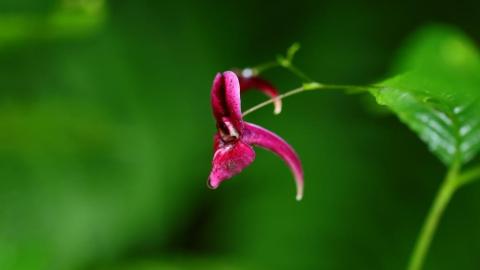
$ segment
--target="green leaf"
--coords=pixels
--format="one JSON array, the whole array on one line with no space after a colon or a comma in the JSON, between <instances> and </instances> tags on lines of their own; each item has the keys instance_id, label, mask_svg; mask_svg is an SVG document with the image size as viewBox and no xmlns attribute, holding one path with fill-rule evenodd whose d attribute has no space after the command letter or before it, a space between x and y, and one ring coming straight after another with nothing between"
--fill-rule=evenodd
<instances>
[{"instance_id":1,"label":"green leaf","mask_svg":"<svg viewBox=\"0 0 480 270\"><path fill-rule=\"evenodd\" d=\"M456 161L465 163L474 157L480 148L480 56L472 41L459 31L445 26L432 26L423 29L413 36L402 51L394 69L399 75L379 83L380 88L371 90L378 103L387 106L427 144L432 152L448 165Z\"/></svg>"}]
</instances>

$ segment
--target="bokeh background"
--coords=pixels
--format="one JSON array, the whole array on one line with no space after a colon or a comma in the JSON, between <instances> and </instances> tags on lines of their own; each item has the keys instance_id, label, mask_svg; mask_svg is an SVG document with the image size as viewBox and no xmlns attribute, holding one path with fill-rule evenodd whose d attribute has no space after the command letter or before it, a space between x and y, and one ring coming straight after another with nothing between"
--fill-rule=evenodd
<instances>
[{"instance_id":1,"label":"bokeh background","mask_svg":"<svg viewBox=\"0 0 480 270\"><path fill-rule=\"evenodd\" d=\"M442 4L438 1L255 1L206 1L0 0L0 269L125 269L404 269L421 224L445 170L419 139L392 115L381 112L367 97L330 92L310 92L284 100L284 112L275 117L269 107L248 116L248 120L278 133L295 147L305 166L306 196L300 204L294 200L294 183L288 169L276 156L259 149L255 163L215 192L205 187L212 155L212 138L215 128L209 104L211 83L216 72L270 61L296 40L303 45L295 63L316 79L324 83L367 84L386 77L398 50L408 36L426 24L437 22L451 24L465 32L476 42L480 42L480 5L477 0ZM444 216L427 261L426 269L480 269L480 185L458 192ZM299 80L281 69L264 74L284 92L299 85ZM247 108L266 99L260 93L248 92L243 97L243 107Z\"/></svg>"}]
</instances>

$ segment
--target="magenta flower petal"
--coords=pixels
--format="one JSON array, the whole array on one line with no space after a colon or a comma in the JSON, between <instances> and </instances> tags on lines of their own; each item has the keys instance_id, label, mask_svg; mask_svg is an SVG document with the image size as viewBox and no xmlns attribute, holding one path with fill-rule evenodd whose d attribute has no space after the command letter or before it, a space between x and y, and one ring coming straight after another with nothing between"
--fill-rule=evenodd
<instances>
[{"instance_id":1,"label":"magenta flower petal","mask_svg":"<svg viewBox=\"0 0 480 270\"><path fill-rule=\"evenodd\" d=\"M271 98L278 97L279 93L277 89L271 84L267 81L259 77L255 76L247 77L239 76L239 80L241 92L252 89L257 89L259 90ZM282 102L280 98L274 100L274 114L280 114L282 107Z\"/></svg>"},{"instance_id":2,"label":"magenta flower petal","mask_svg":"<svg viewBox=\"0 0 480 270\"><path fill-rule=\"evenodd\" d=\"M226 109L228 113L228 116L234 125L240 131L242 127L242 116L241 107L240 90L240 86L239 81L237 75L231 71L227 71L223 73L225 89L225 95Z\"/></svg>"},{"instance_id":3,"label":"magenta flower petal","mask_svg":"<svg viewBox=\"0 0 480 270\"><path fill-rule=\"evenodd\" d=\"M285 141L281 138L275 134L259 126L250 123L244 122L244 133L242 137L243 142L261 147L269 150L273 152L283 159L290 168L294 176L296 182L297 188L297 192L296 199L301 200L303 196L303 171L300 159L292 147Z\"/></svg>"},{"instance_id":4,"label":"magenta flower petal","mask_svg":"<svg viewBox=\"0 0 480 270\"><path fill-rule=\"evenodd\" d=\"M223 76L221 73L217 73L214 80L212 87L211 94L211 103L214 116L217 122L219 122L223 119L221 118L226 115L226 110L224 85L224 81Z\"/></svg>"},{"instance_id":5,"label":"magenta flower petal","mask_svg":"<svg viewBox=\"0 0 480 270\"><path fill-rule=\"evenodd\" d=\"M228 179L241 172L246 167L252 163L255 158L255 153L251 146L240 141L233 143L224 143L217 134L214 139L214 155L212 163L212 169L208 181L208 186L213 189L217 188L221 182Z\"/></svg>"}]
</instances>

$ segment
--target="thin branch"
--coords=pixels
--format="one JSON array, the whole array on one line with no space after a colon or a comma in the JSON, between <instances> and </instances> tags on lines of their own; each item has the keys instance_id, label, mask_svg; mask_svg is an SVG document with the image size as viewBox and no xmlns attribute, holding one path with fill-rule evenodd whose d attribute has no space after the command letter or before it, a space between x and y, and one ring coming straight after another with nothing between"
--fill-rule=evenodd
<instances>
[{"instance_id":1,"label":"thin branch","mask_svg":"<svg viewBox=\"0 0 480 270\"><path fill-rule=\"evenodd\" d=\"M310 83L305 83L302 87L296 88L274 98L267 100L256 105L244 111L243 116L244 117L249 114L268 105L273 103L277 100L281 99L298 94L304 92L325 89L325 90L329 89L333 90L337 89L342 90L355 90L355 93L364 92L368 91L373 88L379 87L374 85L369 86L365 86L343 85L328 85L322 84L315 82Z\"/></svg>"},{"instance_id":2,"label":"thin branch","mask_svg":"<svg viewBox=\"0 0 480 270\"><path fill-rule=\"evenodd\" d=\"M480 179L480 166L474 168L464 172L458 179L457 183L459 187L462 186L469 184L475 181Z\"/></svg>"}]
</instances>

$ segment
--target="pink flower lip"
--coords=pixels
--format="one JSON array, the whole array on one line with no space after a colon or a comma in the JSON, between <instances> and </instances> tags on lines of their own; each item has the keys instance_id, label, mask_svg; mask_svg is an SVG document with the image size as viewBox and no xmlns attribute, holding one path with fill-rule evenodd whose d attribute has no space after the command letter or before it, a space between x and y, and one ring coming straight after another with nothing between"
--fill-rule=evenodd
<instances>
[{"instance_id":1,"label":"pink flower lip","mask_svg":"<svg viewBox=\"0 0 480 270\"><path fill-rule=\"evenodd\" d=\"M258 77L242 77L231 71L227 71L222 74L218 73L214 80L211 93L211 99L213 114L217 123L217 132L214 137L214 154L212 164L212 169L207 183L210 188L215 189L224 181L239 173L253 162L255 158L255 153L252 146L256 146L267 149L280 157L287 165L291 170L297 185L297 200L301 200L303 196L303 170L299 157L291 146L284 140L277 135L259 126L244 121L242 117L240 93L249 89L258 89L272 98L278 97L278 91L268 82ZM275 112L279 113L281 109L281 101L279 98L275 103Z\"/></svg>"}]
</instances>

